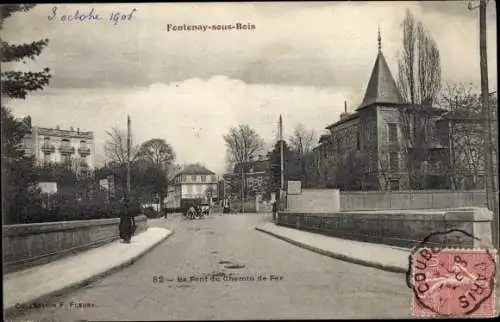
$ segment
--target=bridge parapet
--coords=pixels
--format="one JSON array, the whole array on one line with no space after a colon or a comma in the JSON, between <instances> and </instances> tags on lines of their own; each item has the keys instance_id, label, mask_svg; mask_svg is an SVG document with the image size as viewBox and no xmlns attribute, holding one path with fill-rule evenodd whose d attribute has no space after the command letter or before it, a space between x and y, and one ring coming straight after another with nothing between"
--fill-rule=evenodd
<instances>
[{"instance_id":1,"label":"bridge parapet","mask_svg":"<svg viewBox=\"0 0 500 322\"><path fill-rule=\"evenodd\" d=\"M103 245L119 238L118 223L119 225L119 218L114 218L110 219L85 220L28 224L5 225L2 227L3 235L4 269L6 273L23 269L36 265L42 264L91 248ZM135 218L137 227L136 234L147 230L147 217L142 215Z\"/></svg>"},{"instance_id":2,"label":"bridge parapet","mask_svg":"<svg viewBox=\"0 0 500 322\"><path fill-rule=\"evenodd\" d=\"M336 237L368 242L385 244L394 246L410 248L417 245L433 232L444 232L453 229L459 229L480 239L482 243L472 238L467 237L460 233L454 233L433 237L431 245L439 246L472 248L492 244L492 212L485 208L470 207L466 208L438 209L434 210L388 210L366 211L347 211L315 213L311 212L279 212L277 218L277 224L290 227L324 234Z\"/></svg>"}]
</instances>

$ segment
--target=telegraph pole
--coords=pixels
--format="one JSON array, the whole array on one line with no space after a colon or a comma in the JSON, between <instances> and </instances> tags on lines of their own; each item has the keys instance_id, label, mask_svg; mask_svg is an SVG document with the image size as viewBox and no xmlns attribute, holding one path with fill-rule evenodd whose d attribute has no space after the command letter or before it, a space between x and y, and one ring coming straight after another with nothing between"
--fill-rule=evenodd
<instances>
[{"instance_id":1,"label":"telegraph pole","mask_svg":"<svg viewBox=\"0 0 500 322\"><path fill-rule=\"evenodd\" d=\"M282 203L282 197L284 189L284 152L283 131L283 126L282 117L280 114L279 119L279 129L280 149L280 171L281 175L280 184L280 194L279 199L280 197L280 203Z\"/></svg>"},{"instance_id":2,"label":"telegraph pole","mask_svg":"<svg viewBox=\"0 0 500 322\"><path fill-rule=\"evenodd\" d=\"M480 0L479 7L473 7L469 2L469 10L479 8L479 34L480 56L481 91L481 99L485 133L484 149L485 155L485 179L488 209L492 211L493 215L492 235L493 239L493 244L498 250L499 246L499 217L495 189L495 184L493 168L491 121L490 93L488 87L487 52L486 29L486 12L487 0Z\"/></svg>"},{"instance_id":3,"label":"telegraph pole","mask_svg":"<svg viewBox=\"0 0 500 322\"><path fill-rule=\"evenodd\" d=\"M481 79L481 97L484 120L485 135L486 177L486 190L488 207L493 213L493 243L498 250L498 211L496 206L496 202L494 194L494 175L492 167L493 163L492 156L491 132L490 115L490 98L488 86L487 55L486 30L486 9L487 1L481 0L479 7L480 41L480 57Z\"/></svg>"},{"instance_id":4,"label":"telegraph pole","mask_svg":"<svg viewBox=\"0 0 500 322\"><path fill-rule=\"evenodd\" d=\"M130 160L131 140L131 120L129 115L127 115L127 194L129 198L130 196L131 189L130 172Z\"/></svg>"}]
</instances>

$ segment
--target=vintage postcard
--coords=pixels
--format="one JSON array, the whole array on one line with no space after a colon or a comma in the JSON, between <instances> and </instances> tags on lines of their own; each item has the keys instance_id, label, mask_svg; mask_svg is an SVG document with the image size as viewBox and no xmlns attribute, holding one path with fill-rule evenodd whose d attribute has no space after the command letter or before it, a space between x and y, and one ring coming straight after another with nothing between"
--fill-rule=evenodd
<instances>
[{"instance_id":1,"label":"vintage postcard","mask_svg":"<svg viewBox=\"0 0 500 322\"><path fill-rule=\"evenodd\" d=\"M27 4L0 5L1 68L2 214L4 321L129 321L462 318L493 317L498 316L498 138L496 2L482 1L432 1L238 2Z\"/></svg>"}]
</instances>

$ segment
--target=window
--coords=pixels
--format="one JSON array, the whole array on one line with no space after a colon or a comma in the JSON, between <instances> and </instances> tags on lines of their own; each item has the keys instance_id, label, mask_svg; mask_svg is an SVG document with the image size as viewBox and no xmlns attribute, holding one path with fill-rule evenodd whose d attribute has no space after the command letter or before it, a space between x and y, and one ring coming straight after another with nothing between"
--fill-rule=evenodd
<instances>
[{"instance_id":1,"label":"window","mask_svg":"<svg viewBox=\"0 0 500 322\"><path fill-rule=\"evenodd\" d=\"M397 124L393 123L389 123L391 124L388 124L389 134L389 141L390 143L394 143L398 142L398 133Z\"/></svg>"},{"instance_id":2,"label":"window","mask_svg":"<svg viewBox=\"0 0 500 322\"><path fill-rule=\"evenodd\" d=\"M360 150L360 134L358 130L356 133L356 144L357 150Z\"/></svg>"},{"instance_id":3,"label":"window","mask_svg":"<svg viewBox=\"0 0 500 322\"><path fill-rule=\"evenodd\" d=\"M81 140L80 143L80 147L83 148L87 148L87 144L85 140Z\"/></svg>"},{"instance_id":4,"label":"window","mask_svg":"<svg viewBox=\"0 0 500 322\"><path fill-rule=\"evenodd\" d=\"M398 170L399 168L399 157L397 152L392 152L389 154L389 158L390 170Z\"/></svg>"},{"instance_id":5,"label":"window","mask_svg":"<svg viewBox=\"0 0 500 322\"><path fill-rule=\"evenodd\" d=\"M206 182L207 176L206 175L202 175L201 177L201 181L204 182Z\"/></svg>"},{"instance_id":6,"label":"window","mask_svg":"<svg viewBox=\"0 0 500 322\"><path fill-rule=\"evenodd\" d=\"M61 145L64 147L70 147L70 140L66 139L64 139L61 141Z\"/></svg>"},{"instance_id":7,"label":"window","mask_svg":"<svg viewBox=\"0 0 500 322\"><path fill-rule=\"evenodd\" d=\"M399 180L390 180L389 184L390 188L391 191L395 191L399 190Z\"/></svg>"},{"instance_id":8,"label":"window","mask_svg":"<svg viewBox=\"0 0 500 322\"><path fill-rule=\"evenodd\" d=\"M192 182L196 182L196 176L195 175L191 175L191 180Z\"/></svg>"}]
</instances>

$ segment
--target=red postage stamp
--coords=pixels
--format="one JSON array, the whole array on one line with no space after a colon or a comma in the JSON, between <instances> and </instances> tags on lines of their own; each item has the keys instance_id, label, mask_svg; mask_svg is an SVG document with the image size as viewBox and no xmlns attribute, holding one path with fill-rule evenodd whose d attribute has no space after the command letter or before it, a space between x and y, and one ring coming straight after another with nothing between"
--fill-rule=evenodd
<instances>
[{"instance_id":1,"label":"red postage stamp","mask_svg":"<svg viewBox=\"0 0 500 322\"><path fill-rule=\"evenodd\" d=\"M445 317L495 317L495 288L496 258L497 254L495 250L479 249L459 249L447 248L443 249L426 247L417 250L411 258L411 285L413 290L412 307L411 312L413 316L426 317L440 316Z\"/></svg>"}]
</instances>

